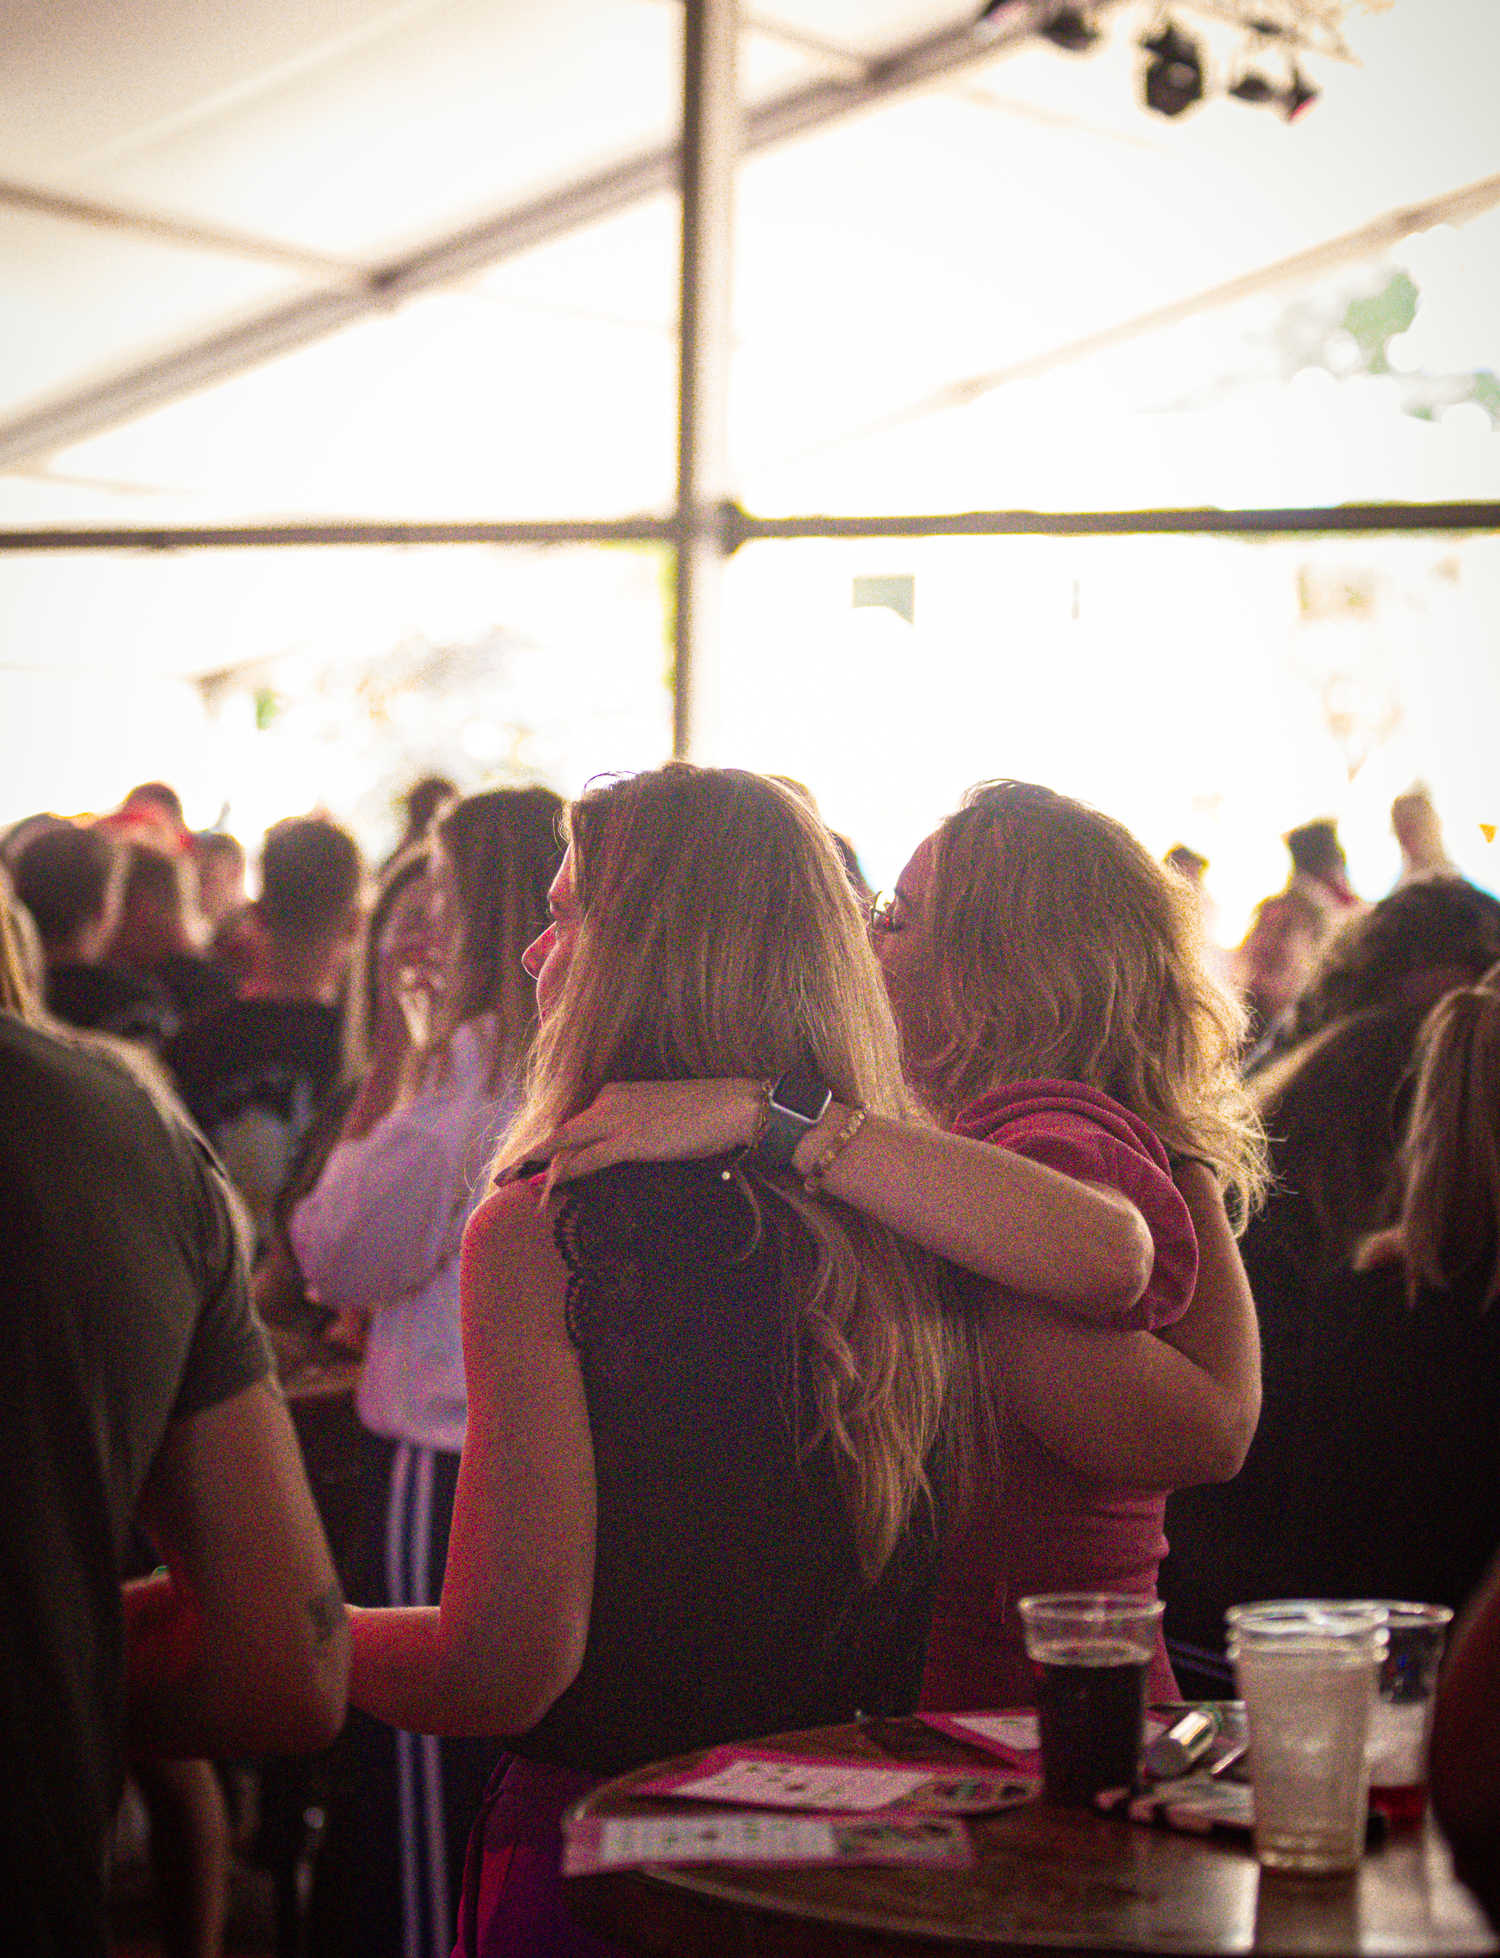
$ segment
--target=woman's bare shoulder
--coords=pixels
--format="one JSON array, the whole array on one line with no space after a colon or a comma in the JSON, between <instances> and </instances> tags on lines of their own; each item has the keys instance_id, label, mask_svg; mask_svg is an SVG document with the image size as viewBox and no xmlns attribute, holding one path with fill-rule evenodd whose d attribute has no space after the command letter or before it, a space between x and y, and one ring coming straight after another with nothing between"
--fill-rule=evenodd
<instances>
[{"instance_id":1,"label":"woman's bare shoulder","mask_svg":"<svg viewBox=\"0 0 1500 1958\"><path fill-rule=\"evenodd\" d=\"M466 1239L478 1242L511 1232L541 1229L550 1234L550 1227L543 1212L542 1177L528 1178L523 1177L498 1184L476 1205L467 1226Z\"/></svg>"},{"instance_id":2,"label":"woman's bare shoulder","mask_svg":"<svg viewBox=\"0 0 1500 1958\"><path fill-rule=\"evenodd\" d=\"M567 1268L556 1245L552 1218L543 1200L541 1178L516 1180L493 1190L476 1208L466 1229L463 1246L463 1287L466 1301L479 1291L514 1304L517 1309L540 1306L560 1308L566 1292Z\"/></svg>"}]
</instances>

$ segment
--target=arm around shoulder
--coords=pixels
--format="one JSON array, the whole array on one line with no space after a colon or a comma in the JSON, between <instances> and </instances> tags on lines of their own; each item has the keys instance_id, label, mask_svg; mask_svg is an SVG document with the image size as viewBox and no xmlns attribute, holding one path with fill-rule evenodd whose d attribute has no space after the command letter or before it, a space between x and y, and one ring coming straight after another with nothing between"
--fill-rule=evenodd
<instances>
[{"instance_id":1,"label":"arm around shoulder","mask_svg":"<svg viewBox=\"0 0 1500 1958\"><path fill-rule=\"evenodd\" d=\"M1243 1463L1258 1420L1260 1401L1259 1343L1253 1302L1217 1184L1201 1165L1187 1164L1177 1178L1199 1241L1197 1284L1184 1317L1159 1332L1115 1332L1052 1313L1030 1301L1000 1301L986 1314L984 1336L990 1364L1003 1385L1006 1404L1022 1425L1078 1472L1112 1483L1165 1490L1232 1478Z\"/></svg>"},{"instance_id":2,"label":"arm around shoulder","mask_svg":"<svg viewBox=\"0 0 1500 1958\"><path fill-rule=\"evenodd\" d=\"M1004 1149L922 1124L870 1115L821 1179L826 1192L966 1269L1012 1290L1051 1300L1087 1317L1113 1316L1134 1306L1146 1290L1155 1254L1150 1230L1138 1209L1122 1192L1077 1180ZM748 1079L609 1084L590 1107L564 1124L545 1146L556 1183L583 1177L624 1160L668 1160L706 1156L752 1143L764 1100L761 1085ZM848 1122L852 1110L835 1101L798 1145L793 1158L794 1173L806 1177Z\"/></svg>"},{"instance_id":3,"label":"arm around shoulder","mask_svg":"<svg viewBox=\"0 0 1500 1958\"><path fill-rule=\"evenodd\" d=\"M957 1264L1014 1291L1054 1302L1089 1317L1111 1317L1134 1306L1147 1288L1155 1255L1150 1231L1139 1209L1119 1190L1073 1178L1003 1147L916 1124L871 1118L833 1166L825 1184L829 1192ZM802 1149L813 1154L811 1137Z\"/></svg>"}]
</instances>

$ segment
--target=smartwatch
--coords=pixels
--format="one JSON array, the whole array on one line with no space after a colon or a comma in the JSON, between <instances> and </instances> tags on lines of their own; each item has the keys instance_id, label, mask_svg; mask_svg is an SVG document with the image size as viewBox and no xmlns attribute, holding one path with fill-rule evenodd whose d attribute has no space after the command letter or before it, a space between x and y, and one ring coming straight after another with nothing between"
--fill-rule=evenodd
<instances>
[{"instance_id":1,"label":"smartwatch","mask_svg":"<svg viewBox=\"0 0 1500 1958\"><path fill-rule=\"evenodd\" d=\"M802 1064L783 1074L769 1089L766 1114L753 1154L762 1162L770 1167L785 1168L790 1166L796 1149L804 1137L821 1119L834 1099L832 1093L810 1065Z\"/></svg>"}]
</instances>

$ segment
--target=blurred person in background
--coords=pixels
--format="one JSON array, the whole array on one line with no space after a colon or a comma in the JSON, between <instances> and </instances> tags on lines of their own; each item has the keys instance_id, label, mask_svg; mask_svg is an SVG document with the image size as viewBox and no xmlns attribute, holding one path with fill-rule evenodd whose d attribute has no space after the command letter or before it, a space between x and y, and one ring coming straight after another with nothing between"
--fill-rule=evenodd
<instances>
[{"instance_id":1,"label":"blurred person in background","mask_svg":"<svg viewBox=\"0 0 1500 1958\"><path fill-rule=\"evenodd\" d=\"M382 875L413 848L425 842L439 813L446 804L458 796L458 786L448 778L436 774L422 777L405 792L401 799L404 817L402 834L381 867Z\"/></svg>"},{"instance_id":2,"label":"blurred person in background","mask_svg":"<svg viewBox=\"0 0 1500 1958\"><path fill-rule=\"evenodd\" d=\"M1328 912L1299 889L1290 889L1263 900L1257 907L1247 936L1228 959L1231 978L1243 997L1248 1017L1246 1067L1253 1068L1286 1032L1292 1011L1316 968L1319 952L1331 930Z\"/></svg>"},{"instance_id":3,"label":"blurred person in background","mask_svg":"<svg viewBox=\"0 0 1500 1958\"><path fill-rule=\"evenodd\" d=\"M138 840L127 843L121 917L108 953L113 963L159 984L171 996L180 1026L204 1011L228 1002L234 995L233 983L200 953L207 929L196 907L196 883L189 858L166 853L154 843Z\"/></svg>"},{"instance_id":4,"label":"blurred person in background","mask_svg":"<svg viewBox=\"0 0 1500 1958\"><path fill-rule=\"evenodd\" d=\"M295 1149L318 1107L339 1080L341 1060L341 994L362 915L363 866L358 847L346 830L321 817L286 819L267 832L262 855L262 890L253 910L254 964L237 998L202 1014L171 1043L167 1056L189 1110L221 1156L250 1207L263 1243L269 1231L272 1204L286 1177Z\"/></svg>"},{"instance_id":5,"label":"blurred person in background","mask_svg":"<svg viewBox=\"0 0 1500 1958\"><path fill-rule=\"evenodd\" d=\"M0 842L0 863L11 873L22 850L36 836L49 829L67 826L69 820L51 812L39 812L16 821L6 830Z\"/></svg>"},{"instance_id":6,"label":"blurred person in background","mask_svg":"<svg viewBox=\"0 0 1500 1958\"><path fill-rule=\"evenodd\" d=\"M1288 888L1304 892L1336 919L1359 907L1361 902L1349 882L1347 859L1333 818L1319 818L1295 827L1283 838L1291 858L1292 870Z\"/></svg>"},{"instance_id":7,"label":"blurred person in background","mask_svg":"<svg viewBox=\"0 0 1500 1958\"><path fill-rule=\"evenodd\" d=\"M1457 867L1447 855L1439 816L1426 786L1420 783L1394 799L1391 809L1391 827L1402 853L1402 869L1395 888L1424 877L1458 875Z\"/></svg>"},{"instance_id":8,"label":"blurred person in background","mask_svg":"<svg viewBox=\"0 0 1500 1958\"><path fill-rule=\"evenodd\" d=\"M1313 1332L1315 1366L1304 1391L1307 1444L1297 1452L1307 1471L1291 1521L1303 1525L1312 1562L1337 1586L1330 1595L1414 1597L1462 1607L1477 1587L1500 1538L1500 1231L1500 969L1497 965L1477 986L1449 991L1422 1021L1413 1059L1415 1081L1396 1163L1396 1218L1356 1247L1348 1280L1316 1301Z\"/></svg>"},{"instance_id":9,"label":"blurred person in background","mask_svg":"<svg viewBox=\"0 0 1500 1958\"><path fill-rule=\"evenodd\" d=\"M1367 1008L1409 1006L1424 1012L1452 988L1476 983L1500 955L1500 899L1459 877L1435 877L1413 881L1348 921L1326 947L1292 1014L1289 1045L1293 1048L1338 1019Z\"/></svg>"},{"instance_id":10,"label":"blurred person in background","mask_svg":"<svg viewBox=\"0 0 1500 1958\"><path fill-rule=\"evenodd\" d=\"M130 1039L159 1054L177 1030L177 1016L169 995L153 978L124 970L107 957L122 915L125 856L121 845L107 830L60 824L46 827L24 844L12 868L16 895L29 911L41 940L47 967L45 1003L50 1014L72 1025Z\"/></svg>"},{"instance_id":11,"label":"blurred person in background","mask_svg":"<svg viewBox=\"0 0 1500 1958\"><path fill-rule=\"evenodd\" d=\"M308 1296L301 1271L285 1235L289 1215L317 1183L375 1058L375 1023L380 1006L382 961L395 943L420 943L430 918L429 850L424 844L408 852L383 874L351 963L343 1014L343 1055L340 1085L325 1098L301 1139L273 1207L273 1226L267 1247L253 1274L252 1289L256 1305L269 1329L283 1379L294 1374L326 1341L330 1354L362 1354L369 1315L356 1309L330 1311Z\"/></svg>"},{"instance_id":12,"label":"blurred person in background","mask_svg":"<svg viewBox=\"0 0 1500 1958\"><path fill-rule=\"evenodd\" d=\"M223 831L197 832L193 839L193 858L197 879L198 908L204 919L211 939L248 901L245 881L247 864L244 848L237 838Z\"/></svg>"},{"instance_id":13,"label":"blurred person in background","mask_svg":"<svg viewBox=\"0 0 1500 1958\"><path fill-rule=\"evenodd\" d=\"M248 979L254 968L256 949L253 907L246 892L246 856L238 839L224 833L210 831L195 837L194 862L198 880L199 904L209 928L207 956L236 988Z\"/></svg>"},{"instance_id":14,"label":"blurred person in background","mask_svg":"<svg viewBox=\"0 0 1500 1958\"><path fill-rule=\"evenodd\" d=\"M363 1554L350 1593L363 1604L425 1607L439 1600L467 1414L459 1309L459 1254L465 1223L484 1190L489 1158L516 1105L521 1065L535 1025L535 995L520 954L546 925L548 889L560 859L561 798L539 787L488 791L458 801L437 820L423 877L402 887L397 866L384 928L368 945L377 960L370 1002L370 1063L319 1178L286 1219L286 1242L310 1297L329 1311L360 1315L369 1325L355 1406L366 1433ZM422 1738L361 1716L349 1726L350 1784L335 1802L314 1885L309 1938L317 1955L352 1948L365 1958L451 1951L468 1832L499 1748L494 1741Z\"/></svg>"},{"instance_id":15,"label":"blurred person in background","mask_svg":"<svg viewBox=\"0 0 1500 1958\"><path fill-rule=\"evenodd\" d=\"M192 838L185 825L183 806L177 791L163 781L139 784L129 792L118 809L99 818L97 826L108 831L124 843L142 839L173 856L191 856Z\"/></svg>"},{"instance_id":16,"label":"blurred person in background","mask_svg":"<svg viewBox=\"0 0 1500 1958\"><path fill-rule=\"evenodd\" d=\"M1272 1195L1244 1233L1243 1254L1256 1304L1263 1363L1261 1423L1241 1472L1223 1487L1182 1490L1168 1502L1169 1557L1162 1573L1173 1649L1195 1648L1202 1666L1187 1688L1210 1697L1229 1688L1223 1660L1223 1608L1256 1597L1308 1594L1284 1520L1299 1504L1304 1420L1318 1418L1308 1384L1315 1355L1311 1335L1347 1278L1360 1240L1390 1223L1400 1196L1398 1152L1411 1105L1413 1049L1427 1011L1453 989L1477 986L1500 953L1500 901L1458 878L1432 878L1408 884L1352 920L1332 942L1296 1013L1306 1035L1253 1078L1251 1090L1271 1138Z\"/></svg>"},{"instance_id":17,"label":"blurred person in background","mask_svg":"<svg viewBox=\"0 0 1500 1958\"><path fill-rule=\"evenodd\" d=\"M1170 1613L1212 1651L1226 1606L1265 1596L1400 1597L1463 1607L1500 1543L1500 1161L1500 973L1487 983L1448 993L1419 1025L1412 1096L1394 1156L1389 1202L1395 1219L1309 1275L1289 1257L1263 1284L1258 1244L1246 1248L1266 1335L1265 1414L1242 1475L1221 1489L1186 1492L1168 1510L1173 1551L1165 1573ZM1355 1046L1346 1055L1348 1100L1360 1097L1363 1053ZM1332 1052L1344 1027L1360 1030L1368 1012L1327 1031L1325 1052Z\"/></svg>"}]
</instances>

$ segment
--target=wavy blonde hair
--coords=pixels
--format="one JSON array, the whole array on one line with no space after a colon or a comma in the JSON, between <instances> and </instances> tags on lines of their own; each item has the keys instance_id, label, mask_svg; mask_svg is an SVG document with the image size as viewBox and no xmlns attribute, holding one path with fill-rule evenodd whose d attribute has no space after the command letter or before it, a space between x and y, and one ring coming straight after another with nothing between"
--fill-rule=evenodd
<instances>
[{"instance_id":1,"label":"wavy blonde hair","mask_svg":"<svg viewBox=\"0 0 1500 1958\"><path fill-rule=\"evenodd\" d=\"M8 880L0 870L0 1010L34 1024L43 1024L45 1017L41 1005L44 966L29 914L23 918L9 891Z\"/></svg>"},{"instance_id":2,"label":"wavy blonde hair","mask_svg":"<svg viewBox=\"0 0 1500 1958\"><path fill-rule=\"evenodd\" d=\"M1213 977L1204 962L1199 911L1186 881L1162 867L1121 822L1036 783L997 781L975 786L936 832L927 922L932 1006L930 1051L907 1056L936 1112L947 1121L989 1089L1035 1077L1065 1077L1107 1092L1152 1128L1170 1153L1204 1160L1234 1196L1241 1224L1264 1193L1267 1178L1264 1134L1239 1081L1238 1056L1245 1023L1243 1009Z\"/></svg>"},{"instance_id":3,"label":"wavy blonde hair","mask_svg":"<svg viewBox=\"0 0 1500 1958\"><path fill-rule=\"evenodd\" d=\"M879 973L839 856L818 818L794 794L755 774L676 764L589 790L568 812L578 923L570 969L533 1049L525 1104L501 1148L499 1167L512 1167L610 1081L773 1076L809 1062L843 1104L910 1121L917 1113L901 1075L897 1036ZM802 1446L830 1445L850 1511L862 1568L871 1582L886 1563L916 1503L933 1499L927 1467L952 1403L969 1391L969 1330L960 1312L944 1303L937 1259L841 1203L807 1197L798 1178L745 1160L736 1173L780 1256L781 1290L816 1411L815 1429Z\"/></svg>"},{"instance_id":4,"label":"wavy blonde hair","mask_svg":"<svg viewBox=\"0 0 1500 1958\"><path fill-rule=\"evenodd\" d=\"M1500 989L1499 965L1479 985L1450 992L1428 1013L1417 1040L1418 1069L1414 1099L1399 1157L1403 1194L1399 1226L1410 1302L1423 1283L1447 1290L1461 1277L1489 1264L1480 1310L1486 1310L1500 1294Z\"/></svg>"}]
</instances>

